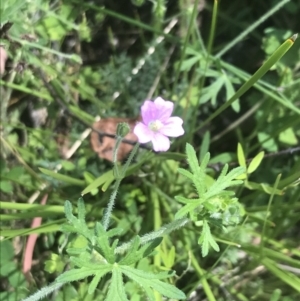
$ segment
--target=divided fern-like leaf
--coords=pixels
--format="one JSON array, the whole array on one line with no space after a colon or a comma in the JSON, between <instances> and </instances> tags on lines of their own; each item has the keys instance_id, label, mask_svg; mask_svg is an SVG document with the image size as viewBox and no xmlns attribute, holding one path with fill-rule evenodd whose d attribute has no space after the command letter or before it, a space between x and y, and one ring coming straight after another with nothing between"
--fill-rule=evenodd
<instances>
[{"instance_id":1,"label":"divided fern-like leaf","mask_svg":"<svg viewBox=\"0 0 300 301\"><path fill-rule=\"evenodd\" d=\"M112 271L112 277L107 296L106 295L105 301L113 301L111 300L118 301L129 301L126 295L123 281L122 277L122 273L118 266L116 265L115 265Z\"/></svg>"},{"instance_id":2,"label":"divided fern-like leaf","mask_svg":"<svg viewBox=\"0 0 300 301\"><path fill-rule=\"evenodd\" d=\"M193 181L193 174L190 172L182 168L178 168L178 172L184 176L188 178Z\"/></svg>"},{"instance_id":3,"label":"divided fern-like leaf","mask_svg":"<svg viewBox=\"0 0 300 301\"><path fill-rule=\"evenodd\" d=\"M72 269L61 274L56 280L56 282L63 283L68 283L74 281L83 279L93 275L102 274L102 276L109 272L111 269L110 267L106 265L101 265L103 266L98 266L97 269L92 269L88 267L84 267L77 269Z\"/></svg>"},{"instance_id":4,"label":"divided fern-like leaf","mask_svg":"<svg viewBox=\"0 0 300 301\"><path fill-rule=\"evenodd\" d=\"M82 199L78 199L78 218L72 214L72 206L70 202L66 202L65 207L67 219L70 223L67 228L67 233L70 228L74 232L83 236L83 242L77 248L73 246L67 249L68 253L75 256L70 256L70 260L74 267L70 270L65 272L57 278L56 282L65 284L66 283L83 279L87 277L94 276L88 288L88 294L93 294L104 275L111 273L112 275L108 291L105 300L128 301L123 281L123 274L143 287L145 293L150 300L155 300L153 290L160 292L163 295L170 298L182 299L186 296L176 287L160 280L173 276L175 272L166 272L155 274L130 267L141 259L152 255L155 249L162 241L161 237L154 238L147 243L141 244L140 236L136 236L131 243L131 248L127 250L127 254L119 260L116 251L118 239L113 239L121 234L122 229L114 228L107 231L101 223L97 222L92 230L88 228L85 221L85 207Z\"/></svg>"},{"instance_id":5,"label":"divided fern-like leaf","mask_svg":"<svg viewBox=\"0 0 300 301\"><path fill-rule=\"evenodd\" d=\"M179 173L187 177L192 182L196 189L198 197L191 199L180 196L175 197L179 202L185 204L175 215L176 219L181 218L187 215L194 221L202 222L203 226L201 235L199 238L198 242L202 247L202 255L205 256L208 254L209 247L212 247L215 251L219 251L219 247L213 237L210 230L209 221L212 220L218 221L217 224L226 225L232 221L237 221L239 210L228 210L236 207L237 200L234 196L234 191L224 190L230 187L242 184L242 180L237 180L237 177L245 172L245 167L238 167L228 172L228 165L225 165L217 179L210 186L206 182L207 177L206 170L210 156L207 152L199 166L199 163L194 149L190 144L186 144L186 150L187 160L189 165L190 171L180 168ZM230 211L234 211L233 215Z\"/></svg>"},{"instance_id":6,"label":"divided fern-like leaf","mask_svg":"<svg viewBox=\"0 0 300 301\"><path fill-rule=\"evenodd\" d=\"M156 247L161 243L162 239L161 237L154 240L140 247L140 237L136 236L130 249L130 253L129 251L126 256L119 261L118 264L127 265L131 265L137 262L143 258L151 255Z\"/></svg>"},{"instance_id":7,"label":"divided fern-like leaf","mask_svg":"<svg viewBox=\"0 0 300 301\"><path fill-rule=\"evenodd\" d=\"M197 158L196 153L194 149L191 145L187 143L186 146L186 150L187 160L189 164L190 168L192 172L192 173L196 173L198 168L199 168L199 163Z\"/></svg>"},{"instance_id":8,"label":"divided fern-like leaf","mask_svg":"<svg viewBox=\"0 0 300 301\"><path fill-rule=\"evenodd\" d=\"M112 245L113 246L110 246L109 235L108 237L108 232L105 231L103 226L101 223L97 222L95 228L96 236L97 236L96 240L96 244L95 248L109 263L113 264L116 260L115 254L114 251L117 245L118 241L114 241Z\"/></svg>"},{"instance_id":9,"label":"divided fern-like leaf","mask_svg":"<svg viewBox=\"0 0 300 301\"><path fill-rule=\"evenodd\" d=\"M128 266L120 266L123 273L128 277L136 282L141 286L142 286L146 293L149 300L155 301L154 295L150 288L154 289L166 297L176 299L184 299L186 298L185 294L174 286L170 284L160 281L162 279L168 278L174 275L174 272L163 272L156 274L151 273L142 271Z\"/></svg>"},{"instance_id":10,"label":"divided fern-like leaf","mask_svg":"<svg viewBox=\"0 0 300 301\"><path fill-rule=\"evenodd\" d=\"M69 233L77 233L82 235L88 239L93 241L93 231L88 228L85 221L85 209L84 205L83 200L82 198L79 198L78 203L78 218L75 217L72 213L72 204L68 201L65 202L65 212L67 220L72 224L70 225L63 225L62 227L62 231Z\"/></svg>"},{"instance_id":11,"label":"divided fern-like leaf","mask_svg":"<svg viewBox=\"0 0 300 301\"><path fill-rule=\"evenodd\" d=\"M245 167L238 167L232 170L226 175L226 174L228 170L228 165L225 165L221 172L221 173L218 178L213 184L213 185L209 187L205 195L206 200L207 199L211 198L211 197L219 194L227 188L231 186L235 186L243 183L243 181L239 180L233 180L245 171Z\"/></svg>"},{"instance_id":12,"label":"divided fern-like leaf","mask_svg":"<svg viewBox=\"0 0 300 301\"><path fill-rule=\"evenodd\" d=\"M209 248L210 245L217 253L220 250L218 245L211 234L210 228L207 221L205 219L203 222L203 227L201 235L198 241L198 243L202 245L202 256L204 257L208 254Z\"/></svg>"}]
</instances>

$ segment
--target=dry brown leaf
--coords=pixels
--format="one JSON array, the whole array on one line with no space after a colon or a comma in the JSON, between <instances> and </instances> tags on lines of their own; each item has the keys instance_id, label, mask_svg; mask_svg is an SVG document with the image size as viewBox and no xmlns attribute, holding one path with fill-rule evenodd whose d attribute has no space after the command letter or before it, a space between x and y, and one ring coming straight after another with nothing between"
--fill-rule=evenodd
<instances>
[{"instance_id":1,"label":"dry brown leaf","mask_svg":"<svg viewBox=\"0 0 300 301\"><path fill-rule=\"evenodd\" d=\"M114 135L116 134L117 127L118 123L127 122L132 130L125 136L125 139L130 140L137 143L137 136L133 132L133 128L136 123L138 119L118 118L106 118L108 119L103 119L94 123L93 127L101 132ZM97 153L99 157L107 160L112 161L113 157L113 150L115 145L116 139L100 135L96 132L94 130L91 134L91 145L93 150ZM126 158L126 157L132 149L133 145L126 143L121 143L118 152L117 157L118 161L121 161Z\"/></svg>"}]
</instances>

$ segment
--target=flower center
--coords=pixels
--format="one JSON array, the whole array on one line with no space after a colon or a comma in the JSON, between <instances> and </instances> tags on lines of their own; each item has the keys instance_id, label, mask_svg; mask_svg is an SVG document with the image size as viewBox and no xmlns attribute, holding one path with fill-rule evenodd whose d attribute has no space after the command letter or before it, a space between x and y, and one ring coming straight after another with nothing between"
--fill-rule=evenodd
<instances>
[{"instance_id":1,"label":"flower center","mask_svg":"<svg viewBox=\"0 0 300 301\"><path fill-rule=\"evenodd\" d=\"M161 129L163 125L161 121L159 120L153 120L155 121L151 121L148 125L148 128L153 131L156 132L157 132Z\"/></svg>"}]
</instances>

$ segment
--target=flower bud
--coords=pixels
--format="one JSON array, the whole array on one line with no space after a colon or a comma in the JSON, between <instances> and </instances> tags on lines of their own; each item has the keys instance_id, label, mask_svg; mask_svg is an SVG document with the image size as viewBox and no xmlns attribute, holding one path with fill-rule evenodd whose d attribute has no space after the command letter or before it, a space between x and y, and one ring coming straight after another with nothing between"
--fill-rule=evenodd
<instances>
[{"instance_id":1,"label":"flower bud","mask_svg":"<svg viewBox=\"0 0 300 301\"><path fill-rule=\"evenodd\" d=\"M128 123L119 123L117 126L117 133L116 131L117 137L121 137L124 138L130 131L130 125L129 127Z\"/></svg>"}]
</instances>

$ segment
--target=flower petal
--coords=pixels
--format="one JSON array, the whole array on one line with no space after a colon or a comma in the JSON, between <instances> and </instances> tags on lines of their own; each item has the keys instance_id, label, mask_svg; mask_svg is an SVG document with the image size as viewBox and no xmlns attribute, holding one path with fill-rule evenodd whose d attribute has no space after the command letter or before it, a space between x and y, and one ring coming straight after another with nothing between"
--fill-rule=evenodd
<instances>
[{"instance_id":1,"label":"flower petal","mask_svg":"<svg viewBox=\"0 0 300 301\"><path fill-rule=\"evenodd\" d=\"M156 106L152 101L148 100L146 100L142 106L141 109L141 113L143 122L147 127L149 123L150 122L158 119L158 111Z\"/></svg>"},{"instance_id":2,"label":"flower petal","mask_svg":"<svg viewBox=\"0 0 300 301\"><path fill-rule=\"evenodd\" d=\"M158 152L163 151L167 151L170 147L170 143L169 138L159 133L154 133L154 134L151 140L152 142L154 151Z\"/></svg>"},{"instance_id":3,"label":"flower petal","mask_svg":"<svg viewBox=\"0 0 300 301\"><path fill-rule=\"evenodd\" d=\"M182 126L183 122L183 120L179 117L170 117L164 124L164 126L158 131L162 134L166 136L172 137L176 137L180 136L184 134L184 130Z\"/></svg>"},{"instance_id":4,"label":"flower petal","mask_svg":"<svg viewBox=\"0 0 300 301\"><path fill-rule=\"evenodd\" d=\"M154 101L157 111L156 119L162 121L160 122L164 122L167 121L170 117L173 111L174 105L171 101L166 101L162 98L161 97L157 97Z\"/></svg>"},{"instance_id":5,"label":"flower petal","mask_svg":"<svg viewBox=\"0 0 300 301\"><path fill-rule=\"evenodd\" d=\"M153 132L145 125L142 123L140 122L136 124L134 128L133 133L138 137L138 141L141 143L146 143L152 140L153 136Z\"/></svg>"}]
</instances>

